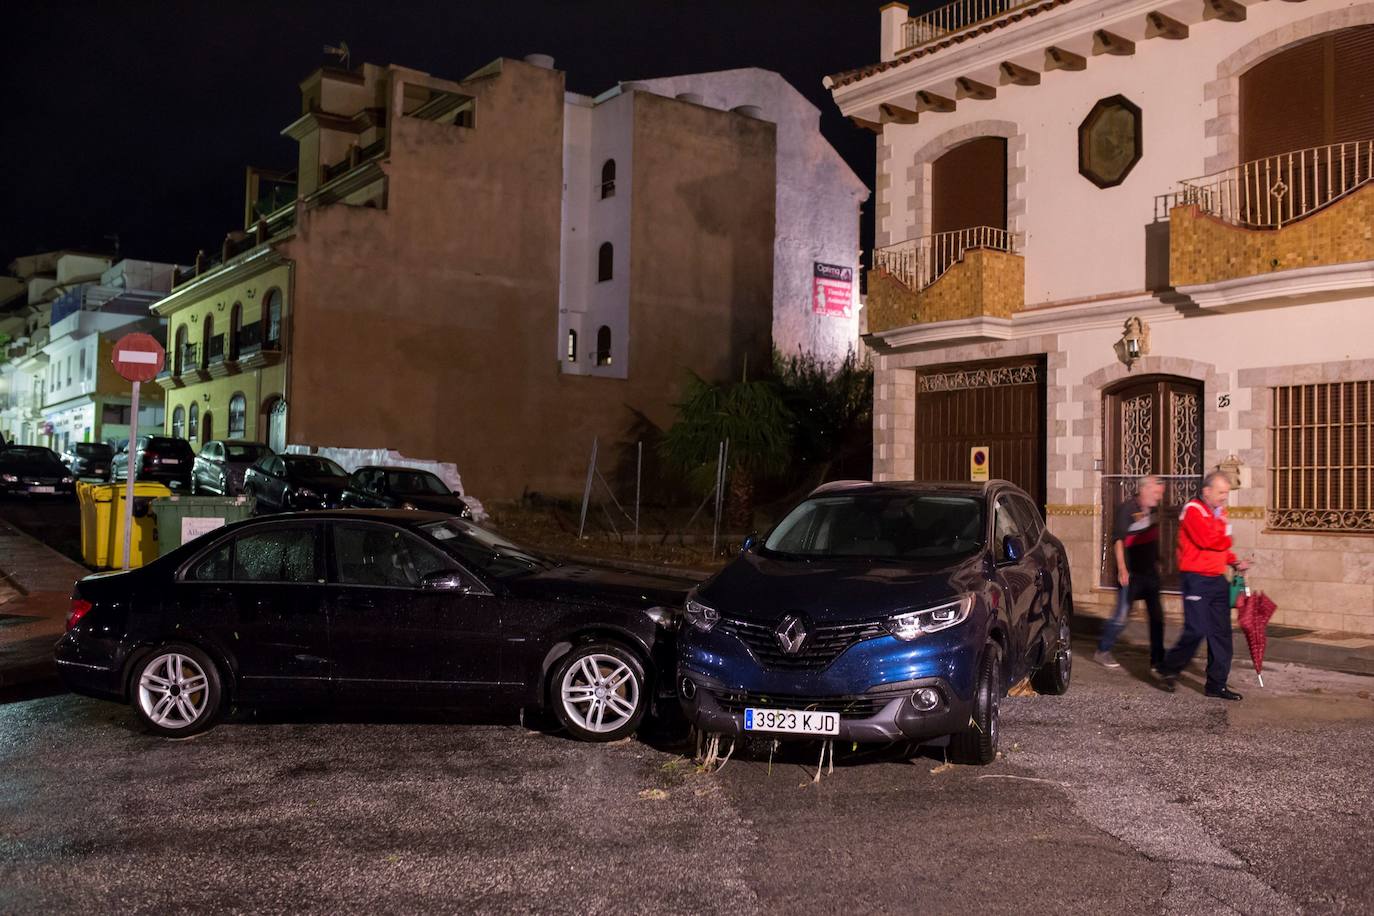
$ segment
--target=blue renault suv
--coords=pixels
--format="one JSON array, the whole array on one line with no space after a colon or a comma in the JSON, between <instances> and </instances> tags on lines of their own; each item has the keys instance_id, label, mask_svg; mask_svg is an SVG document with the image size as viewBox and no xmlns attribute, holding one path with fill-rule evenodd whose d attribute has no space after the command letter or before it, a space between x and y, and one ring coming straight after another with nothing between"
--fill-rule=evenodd
<instances>
[{"instance_id":1,"label":"blue renault suv","mask_svg":"<svg viewBox=\"0 0 1374 916\"><path fill-rule=\"evenodd\" d=\"M1026 677L1040 694L1063 694L1069 686L1072 658L1070 643L1071 588L1067 553L1026 493L1005 480L979 484L837 482L823 486L804 499L760 542L747 542L739 557L689 595L679 636L678 689L687 719L705 734L787 739L816 738L869 743L912 742L948 745L953 760L986 764L997 756L999 699Z\"/></svg>"}]
</instances>

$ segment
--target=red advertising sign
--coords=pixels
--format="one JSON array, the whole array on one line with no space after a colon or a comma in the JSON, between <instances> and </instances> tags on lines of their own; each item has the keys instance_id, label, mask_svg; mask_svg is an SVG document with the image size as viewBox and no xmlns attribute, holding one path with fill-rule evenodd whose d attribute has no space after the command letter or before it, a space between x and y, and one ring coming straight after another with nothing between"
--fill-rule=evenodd
<instances>
[{"instance_id":1,"label":"red advertising sign","mask_svg":"<svg viewBox=\"0 0 1374 916\"><path fill-rule=\"evenodd\" d=\"M152 381L165 365L165 351L155 338L145 333L131 333L125 335L115 344L112 359L115 369L121 377L132 382L145 382Z\"/></svg>"},{"instance_id":2,"label":"red advertising sign","mask_svg":"<svg viewBox=\"0 0 1374 916\"><path fill-rule=\"evenodd\" d=\"M813 313L823 315L852 318L854 301L853 290L853 269L848 267L813 262Z\"/></svg>"}]
</instances>

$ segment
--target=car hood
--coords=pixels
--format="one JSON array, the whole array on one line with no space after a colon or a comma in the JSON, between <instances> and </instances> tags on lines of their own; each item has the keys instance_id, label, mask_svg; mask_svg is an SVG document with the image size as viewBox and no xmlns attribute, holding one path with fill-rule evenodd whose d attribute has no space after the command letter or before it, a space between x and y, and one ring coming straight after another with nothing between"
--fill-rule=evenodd
<instances>
[{"instance_id":1,"label":"car hood","mask_svg":"<svg viewBox=\"0 0 1374 916\"><path fill-rule=\"evenodd\" d=\"M943 560L795 559L782 559L749 552L741 555L700 589L699 600L726 616L768 622L788 613L803 613L816 622L846 622L880 617L910 607L936 603L965 592L975 590L983 579L981 554L953 561Z\"/></svg>"},{"instance_id":2,"label":"car hood","mask_svg":"<svg viewBox=\"0 0 1374 916\"><path fill-rule=\"evenodd\" d=\"M687 579L641 573L612 568L575 564L569 564L532 574L507 578L500 581L514 597L585 603L599 603L638 607L666 606L676 609L682 607L692 582Z\"/></svg>"},{"instance_id":3,"label":"car hood","mask_svg":"<svg viewBox=\"0 0 1374 916\"><path fill-rule=\"evenodd\" d=\"M317 492L324 492L337 493L345 489L347 485L347 478L329 477L297 477L290 481L291 487L307 487Z\"/></svg>"}]
</instances>

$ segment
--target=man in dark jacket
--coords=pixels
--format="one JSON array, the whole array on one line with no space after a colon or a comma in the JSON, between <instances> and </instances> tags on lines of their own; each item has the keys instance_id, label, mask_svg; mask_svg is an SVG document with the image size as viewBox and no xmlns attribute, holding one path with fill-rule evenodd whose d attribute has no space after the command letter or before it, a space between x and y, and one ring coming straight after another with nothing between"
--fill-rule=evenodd
<instances>
[{"instance_id":1,"label":"man in dark jacket","mask_svg":"<svg viewBox=\"0 0 1374 916\"><path fill-rule=\"evenodd\" d=\"M1210 697L1239 701L1243 696L1227 686L1232 657L1232 634L1229 583L1225 576L1228 565L1244 572L1250 564L1238 560L1231 550L1231 526L1224 510L1231 488L1224 472L1213 471L1207 476L1200 496L1186 504L1179 521L1178 558L1184 602L1185 627L1177 643L1167 654L1159 670L1164 691L1174 692L1178 675L1189 663L1205 638L1208 648L1205 694Z\"/></svg>"},{"instance_id":2,"label":"man in dark jacket","mask_svg":"<svg viewBox=\"0 0 1374 916\"><path fill-rule=\"evenodd\" d=\"M1148 614L1151 668L1157 669L1164 659L1163 618L1159 587L1159 528L1158 507L1164 487L1157 477L1147 475L1138 481L1135 495L1118 507L1112 537L1119 587L1115 614L1104 627L1093 661L1109 668L1120 668L1110 651L1126 625L1131 605L1136 600L1144 600Z\"/></svg>"}]
</instances>

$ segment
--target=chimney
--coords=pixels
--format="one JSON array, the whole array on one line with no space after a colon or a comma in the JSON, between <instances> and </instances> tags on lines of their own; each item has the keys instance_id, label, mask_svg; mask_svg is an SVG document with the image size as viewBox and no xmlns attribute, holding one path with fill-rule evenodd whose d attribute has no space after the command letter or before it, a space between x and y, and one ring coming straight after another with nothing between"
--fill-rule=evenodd
<instances>
[{"instance_id":1,"label":"chimney","mask_svg":"<svg viewBox=\"0 0 1374 916\"><path fill-rule=\"evenodd\" d=\"M677 94L676 99L698 105L705 105L704 98L701 94L692 92L685 92Z\"/></svg>"},{"instance_id":2,"label":"chimney","mask_svg":"<svg viewBox=\"0 0 1374 916\"><path fill-rule=\"evenodd\" d=\"M554 69L555 60L552 56L540 53L532 53L524 56L524 62L533 66L550 70Z\"/></svg>"},{"instance_id":3,"label":"chimney","mask_svg":"<svg viewBox=\"0 0 1374 916\"><path fill-rule=\"evenodd\" d=\"M905 31L904 26L909 17L907 4L897 2L890 2L880 8L880 45L880 59L884 61L895 59L905 46Z\"/></svg>"}]
</instances>

